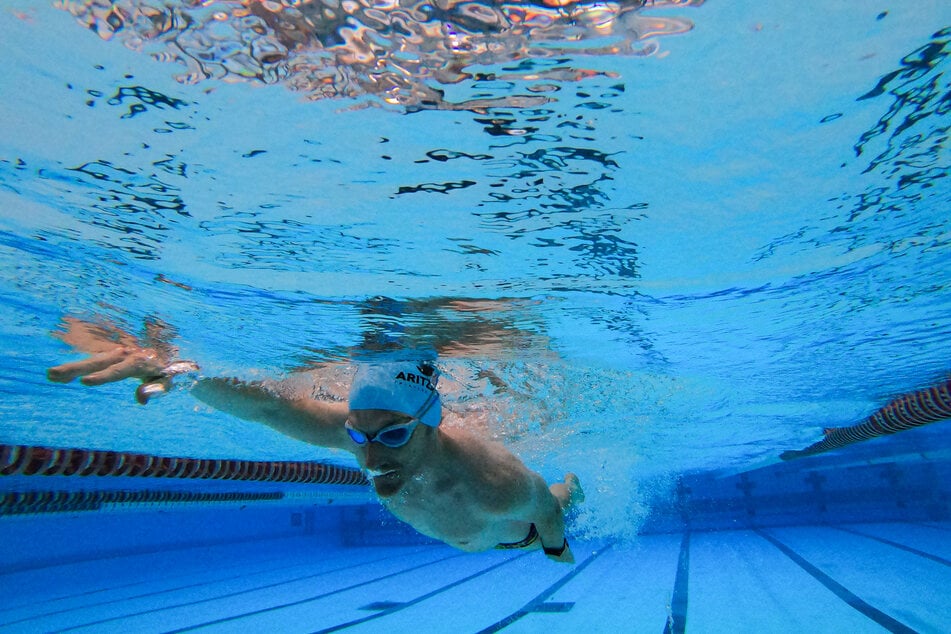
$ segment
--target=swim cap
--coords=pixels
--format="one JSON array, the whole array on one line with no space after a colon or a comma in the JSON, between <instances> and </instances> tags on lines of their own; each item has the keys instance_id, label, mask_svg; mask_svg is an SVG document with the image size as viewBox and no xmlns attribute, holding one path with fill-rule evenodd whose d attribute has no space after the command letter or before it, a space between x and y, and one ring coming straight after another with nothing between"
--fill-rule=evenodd
<instances>
[{"instance_id":1,"label":"swim cap","mask_svg":"<svg viewBox=\"0 0 951 634\"><path fill-rule=\"evenodd\" d=\"M359 367L353 380L349 396L349 409L355 410L377 409L398 412L418 419L427 426L436 427L440 424L442 415L439 393L436 388L438 380L438 370L429 364L409 362L395 363L366 364Z\"/></svg>"}]
</instances>

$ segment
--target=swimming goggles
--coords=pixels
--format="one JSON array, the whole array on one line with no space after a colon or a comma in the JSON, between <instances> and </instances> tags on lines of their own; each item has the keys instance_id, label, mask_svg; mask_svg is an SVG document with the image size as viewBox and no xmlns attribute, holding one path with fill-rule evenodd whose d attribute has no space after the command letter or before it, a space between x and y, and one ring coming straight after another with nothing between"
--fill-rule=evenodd
<instances>
[{"instance_id":1,"label":"swimming goggles","mask_svg":"<svg viewBox=\"0 0 951 634\"><path fill-rule=\"evenodd\" d=\"M362 446L370 442L376 442L391 448L398 448L403 446L408 443L416 427L421 422L415 418L408 422L391 425L383 428L372 434L368 434L356 429L351 425L349 419L345 423L345 427L351 439L357 444Z\"/></svg>"}]
</instances>

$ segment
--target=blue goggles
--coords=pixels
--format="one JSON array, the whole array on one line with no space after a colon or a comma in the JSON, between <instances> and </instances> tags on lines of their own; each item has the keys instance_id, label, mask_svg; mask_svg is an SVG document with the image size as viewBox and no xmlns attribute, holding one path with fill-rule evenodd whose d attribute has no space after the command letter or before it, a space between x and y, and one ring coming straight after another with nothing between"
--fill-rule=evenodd
<instances>
[{"instance_id":1,"label":"blue goggles","mask_svg":"<svg viewBox=\"0 0 951 634\"><path fill-rule=\"evenodd\" d=\"M391 448L396 448L401 447L408 443L416 427L420 421L414 418L408 422L391 425L383 428L372 434L368 434L356 429L351 425L349 419L345 423L345 427L351 439L357 444L362 446L370 442L376 442Z\"/></svg>"}]
</instances>

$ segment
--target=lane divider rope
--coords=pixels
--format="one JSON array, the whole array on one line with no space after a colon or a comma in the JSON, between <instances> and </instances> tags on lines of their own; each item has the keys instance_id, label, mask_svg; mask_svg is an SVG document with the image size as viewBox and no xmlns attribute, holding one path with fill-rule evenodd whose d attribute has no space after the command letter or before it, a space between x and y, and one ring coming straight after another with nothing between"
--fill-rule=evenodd
<instances>
[{"instance_id":1,"label":"lane divider rope","mask_svg":"<svg viewBox=\"0 0 951 634\"><path fill-rule=\"evenodd\" d=\"M55 448L36 446L0 444L0 476L116 476L152 478L205 479L344 485L364 485L369 484L362 472L357 469L318 462L286 461L262 461L169 457L137 453L71 448Z\"/></svg>"},{"instance_id":2,"label":"lane divider rope","mask_svg":"<svg viewBox=\"0 0 951 634\"><path fill-rule=\"evenodd\" d=\"M951 418L951 378L943 383L907 394L895 399L856 425L825 429L823 439L801 450L786 451L779 455L782 460L790 460L825 452L857 442L895 433Z\"/></svg>"},{"instance_id":3,"label":"lane divider rope","mask_svg":"<svg viewBox=\"0 0 951 634\"><path fill-rule=\"evenodd\" d=\"M281 492L201 492L146 490L129 491L125 490L106 491L96 490L92 491L40 491L10 492L0 495L0 516L89 511L98 511L109 505L123 506L127 505L148 504L172 505L177 504L205 504L247 502L262 502L282 500L285 495Z\"/></svg>"}]
</instances>

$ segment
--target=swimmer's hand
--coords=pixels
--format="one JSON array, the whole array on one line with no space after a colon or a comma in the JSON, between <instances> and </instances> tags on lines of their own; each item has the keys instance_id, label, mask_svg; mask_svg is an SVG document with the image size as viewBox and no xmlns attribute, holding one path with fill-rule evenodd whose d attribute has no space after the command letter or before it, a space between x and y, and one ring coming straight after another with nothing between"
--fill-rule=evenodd
<instances>
[{"instance_id":1,"label":"swimmer's hand","mask_svg":"<svg viewBox=\"0 0 951 634\"><path fill-rule=\"evenodd\" d=\"M575 564L575 559L568 543L567 539L565 539L561 547L553 548L543 547L544 552L547 557L553 561L561 563Z\"/></svg>"},{"instance_id":2,"label":"swimmer's hand","mask_svg":"<svg viewBox=\"0 0 951 634\"><path fill-rule=\"evenodd\" d=\"M141 380L141 384L136 391L136 401L144 405L152 398L163 395L171 389L173 379L176 375L198 371L198 365L190 361L173 360L178 351L166 342L171 330L166 325L152 321L146 323L146 334L143 341L111 325L97 324L67 317L64 321L62 330L53 334L78 351L90 354L90 358L53 367L47 371L48 380L59 383L67 383L79 377L83 385L94 386L134 378Z\"/></svg>"}]
</instances>

